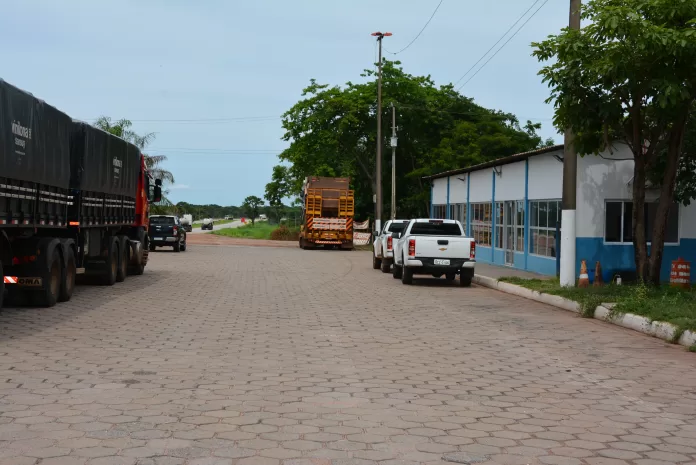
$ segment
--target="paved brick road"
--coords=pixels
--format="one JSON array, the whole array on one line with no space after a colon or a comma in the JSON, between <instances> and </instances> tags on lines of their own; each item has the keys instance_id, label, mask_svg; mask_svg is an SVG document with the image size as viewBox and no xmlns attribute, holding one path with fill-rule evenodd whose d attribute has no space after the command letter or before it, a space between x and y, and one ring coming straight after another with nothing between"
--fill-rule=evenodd
<instances>
[{"instance_id":1,"label":"paved brick road","mask_svg":"<svg viewBox=\"0 0 696 465\"><path fill-rule=\"evenodd\" d=\"M186 254L156 253L145 275L108 289L82 287L72 302L47 310L4 310L0 315L0 465L42 464L243 465L444 464L442 457L479 459L498 464L650 464L696 462L696 355L637 334L482 288L463 289L432 280L408 287L370 268L370 255L363 252L302 251L298 249L192 246Z\"/></svg>"}]
</instances>

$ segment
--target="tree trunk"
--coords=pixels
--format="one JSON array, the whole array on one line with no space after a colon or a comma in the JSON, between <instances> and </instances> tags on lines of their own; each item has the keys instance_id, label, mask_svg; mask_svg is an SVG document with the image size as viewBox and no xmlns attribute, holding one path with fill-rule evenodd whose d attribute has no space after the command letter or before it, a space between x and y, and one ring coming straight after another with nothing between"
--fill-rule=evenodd
<instances>
[{"instance_id":1,"label":"tree trunk","mask_svg":"<svg viewBox=\"0 0 696 465\"><path fill-rule=\"evenodd\" d=\"M642 156L635 157L633 187L633 202L632 206L633 210L633 222L632 226L635 262L638 279L642 282L648 282L649 278L647 244L645 232L645 188L646 182L645 161Z\"/></svg>"},{"instance_id":2,"label":"tree trunk","mask_svg":"<svg viewBox=\"0 0 696 465\"><path fill-rule=\"evenodd\" d=\"M650 281L654 286L659 286L660 282L660 273L664 251L665 234L669 216L674 200L675 186L682 149L683 141L685 131L686 117L674 121L674 126L670 132L669 143L667 154L667 161L661 185L660 196L653 227L650 258L649 265L649 275Z\"/></svg>"}]
</instances>

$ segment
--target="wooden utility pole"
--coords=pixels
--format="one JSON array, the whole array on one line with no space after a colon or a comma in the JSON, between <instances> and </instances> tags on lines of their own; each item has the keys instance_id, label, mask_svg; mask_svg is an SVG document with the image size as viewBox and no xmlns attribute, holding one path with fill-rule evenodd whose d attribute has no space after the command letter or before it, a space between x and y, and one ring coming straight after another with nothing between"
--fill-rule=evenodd
<instances>
[{"instance_id":1,"label":"wooden utility pole","mask_svg":"<svg viewBox=\"0 0 696 465\"><path fill-rule=\"evenodd\" d=\"M577 179L577 153L574 146L572 128L566 128L564 136L563 177L562 198L561 235L560 280L560 285L567 287L574 287L576 283L576 205ZM581 0L570 0L569 28L576 30L581 30Z\"/></svg>"}]
</instances>

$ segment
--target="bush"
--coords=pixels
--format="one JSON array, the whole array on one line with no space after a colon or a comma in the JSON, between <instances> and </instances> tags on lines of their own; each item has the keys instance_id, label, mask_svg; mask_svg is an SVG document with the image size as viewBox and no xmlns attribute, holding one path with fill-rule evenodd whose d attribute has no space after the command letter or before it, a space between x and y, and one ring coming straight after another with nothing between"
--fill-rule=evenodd
<instances>
[{"instance_id":1,"label":"bush","mask_svg":"<svg viewBox=\"0 0 696 465\"><path fill-rule=\"evenodd\" d=\"M284 241L295 241L299 240L299 231L294 229L289 228L285 225L282 225L277 228L271 232L271 240Z\"/></svg>"}]
</instances>

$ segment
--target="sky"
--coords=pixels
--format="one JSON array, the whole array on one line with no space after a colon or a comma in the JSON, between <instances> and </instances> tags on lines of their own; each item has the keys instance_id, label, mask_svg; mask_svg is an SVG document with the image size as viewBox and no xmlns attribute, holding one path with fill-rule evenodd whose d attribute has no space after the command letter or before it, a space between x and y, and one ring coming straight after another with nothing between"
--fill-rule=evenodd
<instances>
[{"instance_id":1,"label":"sky","mask_svg":"<svg viewBox=\"0 0 696 465\"><path fill-rule=\"evenodd\" d=\"M0 29L0 77L50 103L75 118L91 121L102 115L132 120L137 133L157 133L147 153L168 155L165 167L173 172L177 182L169 188L171 200L200 204L239 205L248 194L262 197L278 155L285 147L280 116L301 98L302 89L314 78L321 83L337 85L359 80L361 70L374 66L376 49L372 31L389 31L395 35L384 39L385 50L398 52L416 37L441 0L258 0L250 1L230 0L121 0L117 2L86 0L26 0L3 2ZM458 81L532 5L535 0L445 0L422 35L405 51L396 56L410 75L430 75L440 85ZM523 121L529 119L543 123L541 134L561 142L562 138L552 126L553 106L543 103L550 93L537 74L542 65L531 55L531 44L559 31L568 22L568 1L539 0L513 32L531 16L529 22L460 91L483 106L514 113Z\"/></svg>"}]
</instances>

